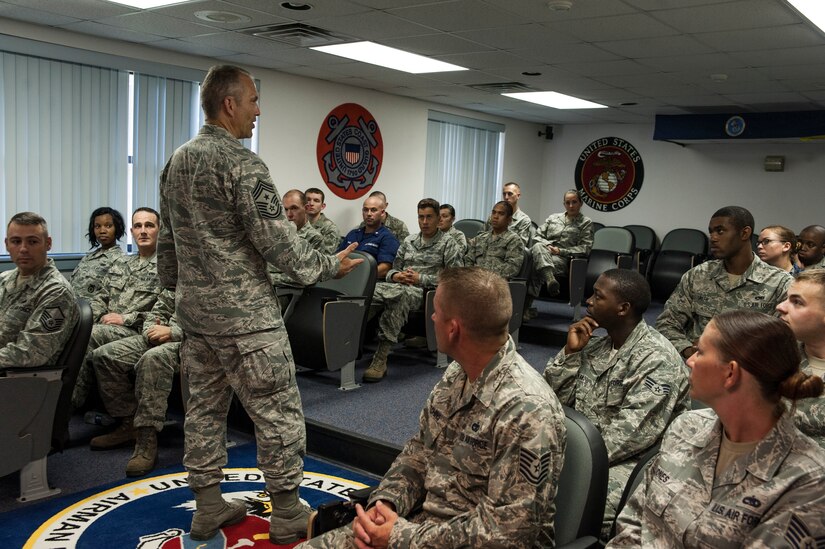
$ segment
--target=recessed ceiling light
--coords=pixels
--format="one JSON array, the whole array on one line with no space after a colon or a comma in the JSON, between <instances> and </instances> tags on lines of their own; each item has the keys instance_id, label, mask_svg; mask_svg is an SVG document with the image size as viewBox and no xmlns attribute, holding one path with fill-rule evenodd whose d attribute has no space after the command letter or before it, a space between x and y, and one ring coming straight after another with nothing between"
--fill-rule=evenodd
<instances>
[{"instance_id":1,"label":"recessed ceiling light","mask_svg":"<svg viewBox=\"0 0 825 549\"><path fill-rule=\"evenodd\" d=\"M380 66L415 74L469 70L463 67L443 62L371 42L364 41L352 43L312 47L310 49Z\"/></svg>"},{"instance_id":2,"label":"recessed ceiling light","mask_svg":"<svg viewBox=\"0 0 825 549\"><path fill-rule=\"evenodd\" d=\"M548 8L553 11L569 11L572 7L573 3L569 0L551 0L547 5Z\"/></svg>"},{"instance_id":3,"label":"recessed ceiling light","mask_svg":"<svg viewBox=\"0 0 825 549\"><path fill-rule=\"evenodd\" d=\"M825 32L825 6L821 0L787 0L791 5L806 18L824 32Z\"/></svg>"},{"instance_id":4,"label":"recessed ceiling light","mask_svg":"<svg viewBox=\"0 0 825 549\"><path fill-rule=\"evenodd\" d=\"M191 0L107 0L107 1L124 5L140 9L147 9L184 3Z\"/></svg>"},{"instance_id":5,"label":"recessed ceiling light","mask_svg":"<svg viewBox=\"0 0 825 549\"><path fill-rule=\"evenodd\" d=\"M309 4L293 2L283 2L279 5L286 9L297 11L306 11L312 9L312 6Z\"/></svg>"},{"instance_id":6,"label":"recessed ceiling light","mask_svg":"<svg viewBox=\"0 0 825 549\"><path fill-rule=\"evenodd\" d=\"M710 80L714 81L715 82L723 82L728 80L728 75L723 73L715 73L717 74L713 74L709 75Z\"/></svg>"},{"instance_id":7,"label":"recessed ceiling light","mask_svg":"<svg viewBox=\"0 0 825 549\"><path fill-rule=\"evenodd\" d=\"M203 11L198 11L194 13L195 17L208 22L217 23L243 23L251 21L250 17L244 15L226 11L220 11L207 10Z\"/></svg>"},{"instance_id":8,"label":"recessed ceiling light","mask_svg":"<svg viewBox=\"0 0 825 549\"><path fill-rule=\"evenodd\" d=\"M607 106L566 95L555 92L521 92L517 93L504 93L501 95L558 109L584 109L607 108Z\"/></svg>"}]
</instances>

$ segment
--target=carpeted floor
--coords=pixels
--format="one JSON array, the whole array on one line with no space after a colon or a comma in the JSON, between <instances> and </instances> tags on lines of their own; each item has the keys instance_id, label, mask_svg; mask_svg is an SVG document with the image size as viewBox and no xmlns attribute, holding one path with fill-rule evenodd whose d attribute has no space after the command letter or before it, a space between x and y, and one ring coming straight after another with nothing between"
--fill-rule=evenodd
<instances>
[{"instance_id":1,"label":"carpeted floor","mask_svg":"<svg viewBox=\"0 0 825 549\"><path fill-rule=\"evenodd\" d=\"M188 535L194 504L182 467L174 466L156 471L149 477L106 484L0 515L0 548L101 548L180 549L192 547L273 547L268 540L269 499L264 490L262 474L255 467L255 448L252 443L229 449L229 465L224 471L223 492L227 498L242 499L246 502L249 516L242 523L228 528L207 543L194 542ZM312 458L306 458L304 480L300 489L301 498L313 507L330 500L345 499L348 491L377 483L377 479Z\"/></svg>"}]
</instances>

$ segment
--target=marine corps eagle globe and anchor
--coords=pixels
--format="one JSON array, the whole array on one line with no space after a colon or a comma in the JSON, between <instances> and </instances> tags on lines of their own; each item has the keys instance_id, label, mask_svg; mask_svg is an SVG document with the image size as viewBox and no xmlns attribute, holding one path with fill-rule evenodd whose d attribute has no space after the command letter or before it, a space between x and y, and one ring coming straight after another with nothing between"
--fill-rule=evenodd
<instances>
[{"instance_id":1,"label":"marine corps eagle globe and anchor","mask_svg":"<svg viewBox=\"0 0 825 549\"><path fill-rule=\"evenodd\" d=\"M580 153L575 170L575 181L576 187L583 202L594 210L607 212L620 210L633 202L640 192L644 175L644 166L639 152L627 141L617 137L604 137L593 141Z\"/></svg>"}]
</instances>

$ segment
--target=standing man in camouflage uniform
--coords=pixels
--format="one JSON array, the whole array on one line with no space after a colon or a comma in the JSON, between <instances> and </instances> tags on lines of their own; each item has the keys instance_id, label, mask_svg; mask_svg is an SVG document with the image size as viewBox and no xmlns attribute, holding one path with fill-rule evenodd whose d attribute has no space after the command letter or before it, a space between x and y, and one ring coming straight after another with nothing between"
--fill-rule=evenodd
<instances>
[{"instance_id":1,"label":"standing man in camouflage uniform","mask_svg":"<svg viewBox=\"0 0 825 549\"><path fill-rule=\"evenodd\" d=\"M79 317L74 294L68 282L57 269L53 260L46 256L52 244L46 221L40 215L30 212L20 212L11 217L6 230L5 247L16 267L0 274L0 368L35 367L54 364L70 337Z\"/></svg>"},{"instance_id":2,"label":"standing man in camouflage uniform","mask_svg":"<svg viewBox=\"0 0 825 549\"><path fill-rule=\"evenodd\" d=\"M510 279L520 271L524 258L525 249L522 241L515 232L507 230L514 214L512 207L507 201L500 201L494 205L489 220L491 229L480 233L469 240L464 259L465 266L479 266L495 272L506 279Z\"/></svg>"},{"instance_id":3,"label":"standing man in camouflage uniform","mask_svg":"<svg viewBox=\"0 0 825 549\"><path fill-rule=\"evenodd\" d=\"M711 245L710 250L714 258L691 269L683 275L656 322L656 329L668 339L686 359L696 351L696 342L712 317L721 312L732 309L746 308L772 314L779 303L783 301L792 278L789 274L766 264L752 251L751 240L755 219L747 209L737 206L727 206L714 213L708 227Z\"/></svg>"},{"instance_id":4,"label":"standing man in camouflage uniform","mask_svg":"<svg viewBox=\"0 0 825 549\"><path fill-rule=\"evenodd\" d=\"M392 547L463 548L506 547L516 549L552 547L555 541L554 522L556 492L563 463L566 440L563 409L555 395L532 367L518 353L507 332L511 313L508 285L499 275L478 267L444 269L436 292L433 318L439 351L455 358L433 390L421 414L419 431L406 445L370 498L366 511L358 506L358 515L352 525L339 528L304 543L297 548L353 548L357 537L361 547Z\"/></svg>"},{"instance_id":5,"label":"standing man in camouflage uniform","mask_svg":"<svg viewBox=\"0 0 825 549\"><path fill-rule=\"evenodd\" d=\"M410 235L410 233L405 223L399 219L392 216L387 212L388 204L385 193L379 191L374 191L369 194L369 198L378 197L382 202L382 212L381 222L396 238L401 243ZM362 221L361 228L364 224Z\"/></svg>"},{"instance_id":6,"label":"standing man in camouflage uniform","mask_svg":"<svg viewBox=\"0 0 825 549\"><path fill-rule=\"evenodd\" d=\"M257 91L251 75L237 66L212 66L201 86L201 104L207 120L197 136L176 150L161 174L160 192L163 224L159 254L159 272L164 288L176 289L176 315L185 335L181 348L181 367L191 388L186 416L184 465L197 503L189 536L196 540L209 540L223 526L244 520L244 502L226 503L221 494L222 467L226 464L226 418L234 390L255 425L258 464L264 475L271 502L270 542L286 544L297 540L307 527L308 511L298 498L305 444L305 428L294 363L273 287L267 278L266 265L271 263L304 285L350 272L360 261L347 258L349 249L335 256L322 255L297 235L295 226L286 219L278 193L263 161L238 140L250 137L259 112Z\"/></svg>"},{"instance_id":7,"label":"standing man in camouflage uniform","mask_svg":"<svg viewBox=\"0 0 825 549\"><path fill-rule=\"evenodd\" d=\"M559 294L558 276L567 273L569 260L577 255L588 256L594 241L592 221L581 213L582 202L576 190L568 190L563 196L565 212L550 215L534 235L535 244L531 248L534 264L534 271L529 289L532 297L538 296L541 282L545 284L551 297Z\"/></svg>"},{"instance_id":8,"label":"standing man in camouflage uniform","mask_svg":"<svg viewBox=\"0 0 825 549\"><path fill-rule=\"evenodd\" d=\"M825 379L825 269L812 269L801 272L789 287L787 299L777 306L780 318L789 325L799 343L802 358L800 369L807 374L812 374ZM825 448L825 397L804 399L797 402L794 415L795 424L801 431L815 440L821 447Z\"/></svg>"},{"instance_id":9,"label":"standing man in camouflage uniform","mask_svg":"<svg viewBox=\"0 0 825 549\"><path fill-rule=\"evenodd\" d=\"M803 270L825 268L825 227L818 225L812 225L805 228L800 232L799 239L799 250L797 256L798 263Z\"/></svg>"},{"instance_id":10,"label":"standing man in camouflage uniform","mask_svg":"<svg viewBox=\"0 0 825 549\"><path fill-rule=\"evenodd\" d=\"M718 315L708 324L698 343L699 351L689 358L691 397L707 404L711 408L687 412L676 418L664 435L659 452L652 460L641 482L618 517L616 534L607 548L708 548L719 549L750 548L795 549L821 547L825 539L825 450L795 428L783 401L796 401L823 394L822 379L799 372L799 355L792 331L778 319L752 310L731 310Z\"/></svg>"},{"instance_id":11,"label":"standing man in camouflage uniform","mask_svg":"<svg viewBox=\"0 0 825 549\"><path fill-rule=\"evenodd\" d=\"M463 232L453 227L453 224L455 220L455 208L449 204L440 204L438 229L454 239L463 253L467 250L467 239Z\"/></svg>"},{"instance_id":12,"label":"standing man in camouflage uniform","mask_svg":"<svg viewBox=\"0 0 825 549\"><path fill-rule=\"evenodd\" d=\"M96 385L90 352L107 343L128 337L140 335L145 317L154 305L160 292L160 286L157 274L157 258L156 253L159 225L159 215L153 208L143 207L135 210L132 217L131 234L138 248L138 255L123 256L113 262L101 289L91 300L93 316L96 321L92 331L86 357L78 375L72 398L73 408L80 408L85 402L89 393ZM124 430L131 431L131 425L121 425Z\"/></svg>"},{"instance_id":13,"label":"standing man in camouflage uniform","mask_svg":"<svg viewBox=\"0 0 825 549\"><path fill-rule=\"evenodd\" d=\"M609 536L623 490L638 459L649 448L658 442L671 420L689 408L687 371L677 351L669 341L645 323L643 316L651 300L650 289L644 277L634 270L612 269L602 274L594 284L594 294L587 300L588 316L570 326L566 346L545 368L544 377L557 394L561 402L584 414L602 434L607 448L610 468L608 491L601 537L606 540ZM593 331L600 327L606 329L608 336L593 336Z\"/></svg>"},{"instance_id":14,"label":"standing man in camouflage uniform","mask_svg":"<svg viewBox=\"0 0 825 549\"><path fill-rule=\"evenodd\" d=\"M377 282L370 310L372 315L380 311L378 339L379 343L370 365L363 377L364 382L377 382L382 380L387 372L387 357L407 320L410 311L421 308L424 302L424 292L437 284L438 276L442 269L463 265L462 254L454 240L437 229L439 205L434 199L426 198L418 202L418 219L420 234L408 237L399 248L392 267L387 274L385 282Z\"/></svg>"},{"instance_id":15,"label":"standing man in camouflage uniform","mask_svg":"<svg viewBox=\"0 0 825 549\"><path fill-rule=\"evenodd\" d=\"M324 245L323 251L326 253L332 253L336 251L341 241L341 236L338 227L333 221L326 217L323 211L326 208L324 192L318 188L309 188L304 192L306 200L306 210L309 222L322 234Z\"/></svg>"},{"instance_id":16,"label":"standing man in camouflage uniform","mask_svg":"<svg viewBox=\"0 0 825 549\"><path fill-rule=\"evenodd\" d=\"M116 448L136 440L135 449L126 466L126 476L131 477L142 476L154 469L157 457L157 434L162 430L166 416L168 398L172 388L174 375L179 371L179 349L183 334L174 317L175 295L171 290L163 290L154 306L148 315L141 334L105 344L90 353L101 397L108 414L121 421L120 427L110 433L93 438L90 442L91 449L103 450Z\"/></svg>"}]
</instances>

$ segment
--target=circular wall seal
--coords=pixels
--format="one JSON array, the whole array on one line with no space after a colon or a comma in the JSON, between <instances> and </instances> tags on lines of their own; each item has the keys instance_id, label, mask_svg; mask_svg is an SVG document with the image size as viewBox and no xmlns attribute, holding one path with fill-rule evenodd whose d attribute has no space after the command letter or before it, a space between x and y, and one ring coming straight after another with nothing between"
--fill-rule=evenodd
<instances>
[{"instance_id":1,"label":"circular wall seal","mask_svg":"<svg viewBox=\"0 0 825 549\"><path fill-rule=\"evenodd\" d=\"M740 136L744 132L746 127L746 123L743 117L737 115L729 118L725 123L725 131L728 136L732 137L736 137Z\"/></svg>"},{"instance_id":2,"label":"circular wall seal","mask_svg":"<svg viewBox=\"0 0 825 549\"><path fill-rule=\"evenodd\" d=\"M317 160L321 175L327 186L335 195L345 199L356 199L369 192L376 181L380 172L383 156L383 140L377 123L369 111L357 104L348 103L340 105L331 111L325 118L318 135L316 150Z\"/></svg>"},{"instance_id":3,"label":"circular wall seal","mask_svg":"<svg viewBox=\"0 0 825 549\"><path fill-rule=\"evenodd\" d=\"M616 211L629 205L638 195L642 185L644 174L643 162L639 153L629 142L617 137L603 137L590 143L580 154L575 169L575 184L581 198L586 205L598 211Z\"/></svg>"}]
</instances>

